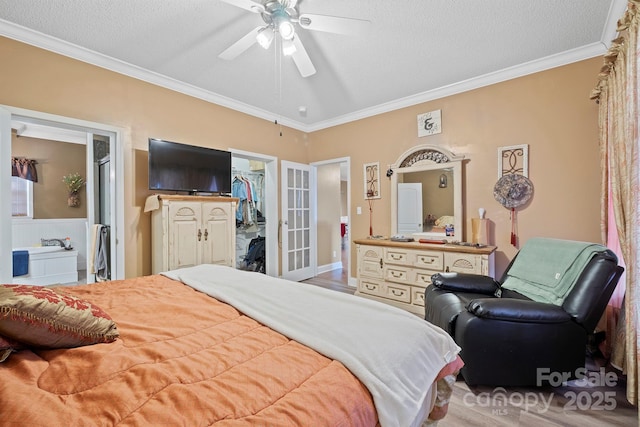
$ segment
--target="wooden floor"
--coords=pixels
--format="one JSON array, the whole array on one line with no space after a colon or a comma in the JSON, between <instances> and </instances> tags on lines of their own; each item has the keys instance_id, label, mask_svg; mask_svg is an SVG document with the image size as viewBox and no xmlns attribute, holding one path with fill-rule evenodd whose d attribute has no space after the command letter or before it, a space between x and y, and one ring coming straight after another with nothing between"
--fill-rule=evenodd
<instances>
[{"instance_id":1,"label":"wooden floor","mask_svg":"<svg viewBox=\"0 0 640 427\"><path fill-rule=\"evenodd\" d=\"M324 273L312 278L301 282L311 284L342 292L353 294L355 293L355 287L351 287L347 285L348 281L346 269L338 269Z\"/></svg>"},{"instance_id":2,"label":"wooden floor","mask_svg":"<svg viewBox=\"0 0 640 427\"><path fill-rule=\"evenodd\" d=\"M626 401L626 384L623 377L616 371L606 366L604 361L595 357L587 357L588 383L570 382L565 386L554 387L524 388L468 387L460 376L454 386L447 416L438 423L438 427L449 427L472 426L476 427L513 426L529 426L533 427L552 426L598 427L611 426L639 426L638 409ZM334 290L353 294L355 289L347 286L347 274L341 270L335 270L304 281L304 282ZM609 385L603 382L608 377Z\"/></svg>"}]
</instances>

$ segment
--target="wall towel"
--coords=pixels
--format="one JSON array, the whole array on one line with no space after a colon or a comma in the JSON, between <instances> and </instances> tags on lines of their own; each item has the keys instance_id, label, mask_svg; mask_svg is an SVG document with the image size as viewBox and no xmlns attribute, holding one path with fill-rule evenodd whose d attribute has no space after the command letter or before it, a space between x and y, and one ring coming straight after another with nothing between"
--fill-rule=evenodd
<instances>
[{"instance_id":1,"label":"wall towel","mask_svg":"<svg viewBox=\"0 0 640 427\"><path fill-rule=\"evenodd\" d=\"M97 244L102 226L101 224L93 224L90 235L91 240L90 243L90 250L88 258L89 264L89 274L96 274L95 264L95 260L97 251Z\"/></svg>"},{"instance_id":2,"label":"wall towel","mask_svg":"<svg viewBox=\"0 0 640 427\"><path fill-rule=\"evenodd\" d=\"M109 259L109 226L101 225L98 229L98 233L96 243L96 249L94 261L94 268L96 275L96 280L99 282L111 279L110 278Z\"/></svg>"},{"instance_id":3,"label":"wall towel","mask_svg":"<svg viewBox=\"0 0 640 427\"><path fill-rule=\"evenodd\" d=\"M14 277L28 274L29 254L28 250L17 250L13 252L13 275Z\"/></svg>"}]
</instances>

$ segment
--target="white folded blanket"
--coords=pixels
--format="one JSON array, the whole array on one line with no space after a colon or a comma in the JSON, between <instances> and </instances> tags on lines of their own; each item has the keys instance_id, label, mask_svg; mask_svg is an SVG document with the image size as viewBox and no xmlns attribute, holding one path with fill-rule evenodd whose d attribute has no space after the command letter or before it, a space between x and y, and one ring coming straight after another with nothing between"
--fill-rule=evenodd
<instances>
[{"instance_id":1,"label":"white folded blanket","mask_svg":"<svg viewBox=\"0 0 640 427\"><path fill-rule=\"evenodd\" d=\"M182 282L217 299L233 306L244 314L292 339L310 347L329 358L340 361L367 387L373 397L381 427L411 427L420 425L427 415L428 406L424 401L437 375L445 365L455 360L460 349L446 332L403 310L371 300L314 286L221 266L207 264L161 273L168 277Z\"/></svg>"}]
</instances>

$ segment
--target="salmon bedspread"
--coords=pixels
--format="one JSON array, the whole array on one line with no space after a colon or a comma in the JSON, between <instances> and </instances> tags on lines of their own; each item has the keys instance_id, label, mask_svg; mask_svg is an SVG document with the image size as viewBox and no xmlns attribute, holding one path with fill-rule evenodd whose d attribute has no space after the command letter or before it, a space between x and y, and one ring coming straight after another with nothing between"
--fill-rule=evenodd
<instances>
[{"instance_id":1,"label":"salmon bedspread","mask_svg":"<svg viewBox=\"0 0 640 427\"><path fill-rule=\"evenodd\" d=\"M380 424L371 392L345 366L243 314L239 310L204 293L164 276L155 275L145 277L80 286L63 288L64 292L93 302L109 314L117 324L121 337L112 343L57 350L23 350L13 354L0 367L0 424L11 426L108 426L112 425L161 426L375 426ZM455 374L460 362L457 358L434 373L433 384L423 385L430 393L430 408L435 398L435 381ZM434 411L439 419L446 411L446 405L436 405Z\"/></svg>"}]
</instances>

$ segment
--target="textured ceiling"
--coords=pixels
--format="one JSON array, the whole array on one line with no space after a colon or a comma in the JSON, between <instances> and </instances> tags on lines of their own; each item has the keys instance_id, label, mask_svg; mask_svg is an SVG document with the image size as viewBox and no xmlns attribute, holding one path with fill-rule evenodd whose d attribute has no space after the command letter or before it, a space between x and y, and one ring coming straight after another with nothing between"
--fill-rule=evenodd
<instances>
[{"instance_id":1,"label":"textured ceiling","mask_svg":"<svg viewBox=\"0 0 640 427\"><path fill-rule=\"evenodd\" d=\"M274 44L266 51L256 44L232 61L220 60L217 55L264 21L260 16L218 0L0 0L0 35L22 41L269 120L273 120L304 131L312 131L418 103L537 71L604 54L615 34L616 22L626 8L625 0L410 0L386 1L298 0L299 12L363 19L371 22L367 31L354 37L297 28L297 32L317 70L316 74L303 79L289 57L281 57Z\"/></svg>"}]
</instances>

